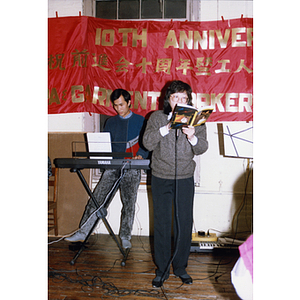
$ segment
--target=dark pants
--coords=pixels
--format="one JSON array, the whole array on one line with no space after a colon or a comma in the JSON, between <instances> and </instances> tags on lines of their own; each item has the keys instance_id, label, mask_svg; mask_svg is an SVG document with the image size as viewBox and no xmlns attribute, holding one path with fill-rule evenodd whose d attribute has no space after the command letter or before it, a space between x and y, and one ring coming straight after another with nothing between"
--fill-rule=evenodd
<instances>
[{"instance_id":1,"label":"dark pants","mask_svg":"<svg viewBox=\"0 0 300 300\"><path fill-rule=\"evenodd\" d=\"M192 231L193 215L194 185L194 181L193 177L185 179L173 180L164 179L152 176L152 189L154 216L154 256L156 267L157 265L156 275L162 276L169 266L171 259L172 207L173 202L174 204L174 242L175 240L174 258L172 263L174 274L178 276L186 274L186 269L190 252ZM168 278L169 272L168 270L165 279Z\"/></svg>"}]
</instances>

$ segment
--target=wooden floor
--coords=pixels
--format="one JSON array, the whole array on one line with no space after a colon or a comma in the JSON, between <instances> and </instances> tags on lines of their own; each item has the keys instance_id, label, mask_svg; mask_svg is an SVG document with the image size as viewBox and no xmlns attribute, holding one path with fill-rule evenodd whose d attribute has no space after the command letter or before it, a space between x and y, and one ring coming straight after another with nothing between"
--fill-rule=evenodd
<instances>
[{"instance_id":1,"label":"wooden floor","mask_svg":"<svg viewBox=\"0 0 300 300\"><path fill-rule=\"evenodd\" d=\"M63 241L49 245L49 259L48 288L50 300L59 299L79 300L90 299L115 299L121 297L125 299L228 299L239 300L231 283L230 273L238 257L237 251L217 253L191 253L187 270L193 279L193 285L183 285L180 279L175 277L172 272L168 280L164 283L163 288L152 288L152 280L155 276L155 267L152 257L152 241L148 236L132 237L132 248L128 256L125 266L121 266L122 255L112 237L108 235L97 234L90 237L87 247L78 258L73 266L70 263L77 251L69 250L70 243ZM58 240L52 237L49 241Z\"/></svg>"}]
</instances>

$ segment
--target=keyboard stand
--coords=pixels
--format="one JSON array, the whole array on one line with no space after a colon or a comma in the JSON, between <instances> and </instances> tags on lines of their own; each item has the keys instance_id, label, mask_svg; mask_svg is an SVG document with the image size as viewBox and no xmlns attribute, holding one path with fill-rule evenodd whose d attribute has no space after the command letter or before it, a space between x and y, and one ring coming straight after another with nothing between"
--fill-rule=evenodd
<instances>
[{"instance_id":1,"label":"keyboard stand","mask_svg":"<svg viewBox=\"0 0 300 300\"><path fill-rule=\"evenodd\" d=\"M96 213L97 218L94 223L91 229L83 242L81 243L80 248L77 253L74 257L70 262L71 265L74 265L76 260L84 249L87 242L90 236L96 227L99 219L102 219L111 236L112 236L116 243L120 251L123 256L121 263L122 266L125 266L128 255L130 251L130 248L128 248L124 251L106 218L107 214L107 209L110 203L119 187L121 179L123 178L124 172L122 168L120 171L121 173L119 178L116 181L113 188L109 194L110 196L106 198L100 208L100 207L95 198L84 177L79 168L73 168L69 170L72 172L76 172L85 189L90 197L94 203L96 209L100 209Z\"/></svg>"}]
</instances>

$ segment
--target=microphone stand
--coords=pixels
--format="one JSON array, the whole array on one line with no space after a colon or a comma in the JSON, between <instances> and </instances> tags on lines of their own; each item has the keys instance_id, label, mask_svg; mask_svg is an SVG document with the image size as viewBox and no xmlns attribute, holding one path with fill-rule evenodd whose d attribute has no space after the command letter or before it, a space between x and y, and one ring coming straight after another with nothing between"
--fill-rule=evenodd
<instances>
[{"instance_id":1,"label":"microphone stand","mask_svg":"<svg viewBox=\"0 0 300 300\"><path fill-rule=\"evenodd\" d=\"M163 285L163 281L164 282L166 276L170 269L172 263L176 255L178 250L178 246L180 241L180 227L178 219L178 210L177 199L178 191L177 193L178 188L177 179L177 145L179 134L179 130L177 129L175 129L175 191L174 200L175 208L174 213L175 211L175 217L177 228L177 235L175 243L175 249L173 255L170 260L162 276L161 281Z\"/></svg>"}]
</instances>

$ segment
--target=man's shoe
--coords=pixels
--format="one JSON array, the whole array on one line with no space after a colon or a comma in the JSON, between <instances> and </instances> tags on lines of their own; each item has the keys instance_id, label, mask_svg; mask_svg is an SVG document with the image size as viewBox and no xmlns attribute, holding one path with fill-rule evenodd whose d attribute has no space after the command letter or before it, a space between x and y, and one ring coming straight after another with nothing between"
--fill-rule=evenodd
<instances>
[{"instance_id":1,"label":"man's shoe","mask_svg":"<svg viewBox=\"0 0 300 300\"><path fill-rule=\"evenodd\" d=\"M188 274L183 274L185 275L179 275L180 280L181 279L183 284L192 284L193 280L192 279Z\"/></svg>"},{"instance_id":2,"label":"man's shoe","mask_svg":"<svg viewBox=\"0 0 300 300\"><path fill-rule=\"evenodd\" d=\"M78 231L74 234L71 236L64 239L65 241L72 242L84 242L85 239L87 235L84 232L83 234L80 230Z\"/></svg>"},{"instance_id":3,"label":"man's shoe","mask_svg":"<svg viewBox=\"0 0 300 300\"><path fill-rule=\"evenodd\" d=\"M130 241L126 239L121 239L122 241L122 247L125 249L133 247L132 246Z\"/></svg>"}]
</instances>

